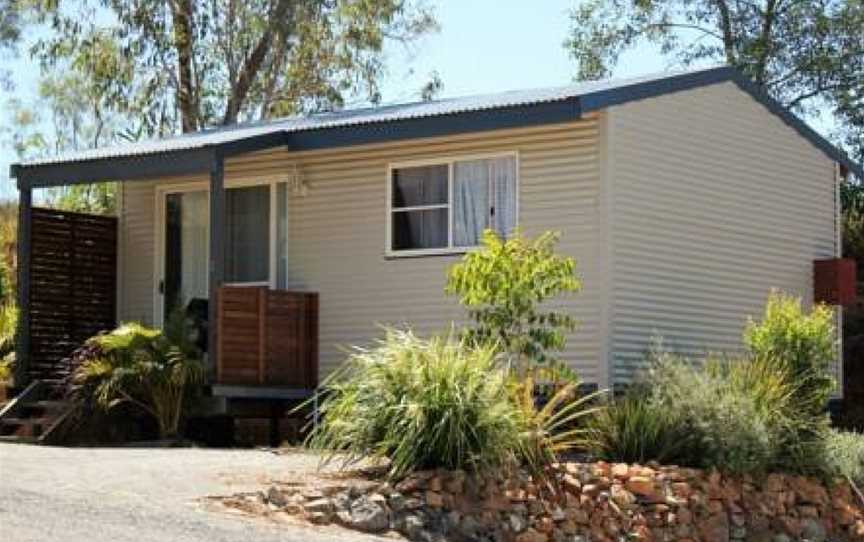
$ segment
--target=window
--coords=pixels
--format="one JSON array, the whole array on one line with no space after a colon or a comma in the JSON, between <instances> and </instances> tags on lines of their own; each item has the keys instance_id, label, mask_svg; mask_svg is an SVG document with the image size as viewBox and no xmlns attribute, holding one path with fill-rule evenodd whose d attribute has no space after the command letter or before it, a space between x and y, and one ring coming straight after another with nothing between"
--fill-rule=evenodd
<instances>
[{"instance_id":1,"label":"window","mask_svg":"<svg viewBox=\"0 0 864 542\"><path fill-rule=\"evenodd\" d=\"M517 205L517 176L515 155L477 159L444 161L429 165L392 167L390 171L390 251L394 253L406 253L447 251L478 246L484 229L491 228L506 237L516 225Z\"/></svg>"},{"instance_id":2,"label":"window","mask_svg":"<svg viewBox=\"0 0 864 542\"><path fill-rule=\"evenodd\" d=\"M225 259L225 281L229 283L265 283L269 282L270 266L270 195L271 187L267 185L227 189L225 194L226 216Z\"/></svg>"}]
</instances>

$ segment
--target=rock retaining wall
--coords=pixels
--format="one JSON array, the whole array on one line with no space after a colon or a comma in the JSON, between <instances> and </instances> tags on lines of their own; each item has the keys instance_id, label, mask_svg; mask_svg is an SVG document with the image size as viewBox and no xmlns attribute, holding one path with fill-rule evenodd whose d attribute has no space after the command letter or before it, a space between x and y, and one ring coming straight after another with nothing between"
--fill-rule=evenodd
<instances>
[{"instance_id":1,"label":"rock retaining wall","mask_svg":"<svg viewBox=\"0 0 864 542\"><path fill-rule=\"evenodd\" d=\"M368 532L399 531L412 540L488 540L513 542L650 540L709 541L747 540L768 542L845 540L864 541L864 508L849 484L840 482L828 487L810 478L773 474L763 479L721 477L719 473L672 467L595 463L568 463L558 466L553 477L557 492L548 485L541 487L526 474L479 478L457 471L431 471L417 473L395 485L371 482L317 487L272 486L264 498L272 506L316 523L333 523Z\"/></svg>"}]
</instances>

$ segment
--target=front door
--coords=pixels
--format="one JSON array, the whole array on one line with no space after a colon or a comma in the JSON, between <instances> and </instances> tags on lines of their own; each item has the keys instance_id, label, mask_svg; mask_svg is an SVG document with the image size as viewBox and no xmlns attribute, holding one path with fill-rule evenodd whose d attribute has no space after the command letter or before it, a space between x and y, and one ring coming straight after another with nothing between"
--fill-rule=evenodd
<instances>
[{"instance_id":1,"label":"front door","mask_svg":"<svg viewBox=\"0 0 864 542\"><path fill-rule=\"evenodd\" d=\"M209 199L207 190L188 191L165 193L164 198L164 237L163 241L162 276L159 289L162 294L160 323L175 309L186 306L189 302L198 299L206 300L208 296Z\"/></svg>"}]
</instances>

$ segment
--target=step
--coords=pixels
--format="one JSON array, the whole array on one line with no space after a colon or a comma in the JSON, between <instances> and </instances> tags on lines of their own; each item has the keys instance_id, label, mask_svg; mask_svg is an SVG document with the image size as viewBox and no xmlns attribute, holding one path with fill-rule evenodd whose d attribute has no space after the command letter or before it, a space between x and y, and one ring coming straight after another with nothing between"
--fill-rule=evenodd
<instances>
[{"instance_id":1,"label":"step","mask_svg":"<svg viewBox=\"0 0 864 542\"><path fill-rule=\"evenodd\" d=\"M11 417L0 420L0 425L47 425L54 421L50 418L38 417L28 417L24 418L18 417Z\"/></svg>"},{"instance_id":2,"label":"step","mask_svg":"<svg viewBox=\"0 0 864 542\"><path fill-rule=\"evenodd\" d=\"M46 410L58 411L58 410L62 411L71 405L68 401L58 400L41 400L36 402L25 403L23 406L26 408L38 408Z\"/></svg>"},{"instance_id":3,"label":"step","mask_svg":"<svg viewBox=\"0 0 864 542\"><path fill-rule=\"evenodd\" d=\"M39 440L38 437L25 437L13 435L0 435L0 443L28 444L38 444Z\"/></svg>"}]
</instances>

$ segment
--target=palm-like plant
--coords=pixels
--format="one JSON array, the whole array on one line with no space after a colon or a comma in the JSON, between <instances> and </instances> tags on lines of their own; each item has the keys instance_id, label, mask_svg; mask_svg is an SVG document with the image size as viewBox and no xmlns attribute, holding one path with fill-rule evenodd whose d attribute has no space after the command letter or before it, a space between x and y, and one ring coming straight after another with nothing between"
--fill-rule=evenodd
<instances>
[{"instance_id":1,"label":"palm-like plant","mask_svg":"<svg viewBox=\"0 0 864 542\"><path fill-rule=\"evenodd\" d=\"M584 448L588 442L585 422L602 408L596 404L604 392L600 391L582 395L579 394L580 380L573 375L561 381L553 379L550 392L545 398L545 404L538 406L535 380L544 373L536 371L522 379L514 379L511 386L513 399L520 414L522 430L520 441L520 454L523 464L536 475L542 476L544 468L560 460L558 455L572 450Z\"/></svg>"},{"instance_id":2,"label":"palm-like plant","mask_svg":"<svg viewBox=\"0 0 864 542\"><path fill-rule=\"evenodd\" d=\"M6 382L11 378L12 366L14 363L15 341L18 318L18 311L17 306L11 303L0 305L0 382Z\"/></svg>"},{"instance_id":3,"label":"palm-like plant","mask_svg":"<svg viewBox=\"0 0 864 542\"><path fill-rule=\"evenodd\" d=\"M185 399L191 386L202 382L204 371L200 357L183 338L185 334L178 334L177 329L179 317L172 316L164 333L135 323L124 324L110 333L93 337L87 343L97 354L86 360L76 369L72 379L73 386L80 391L75 395L82 400L91 400L102 409L109 410L123 403L135 405L154 417L157 421L161 438L173 438L178 435Z\"/></svg>"}]
</instances>

